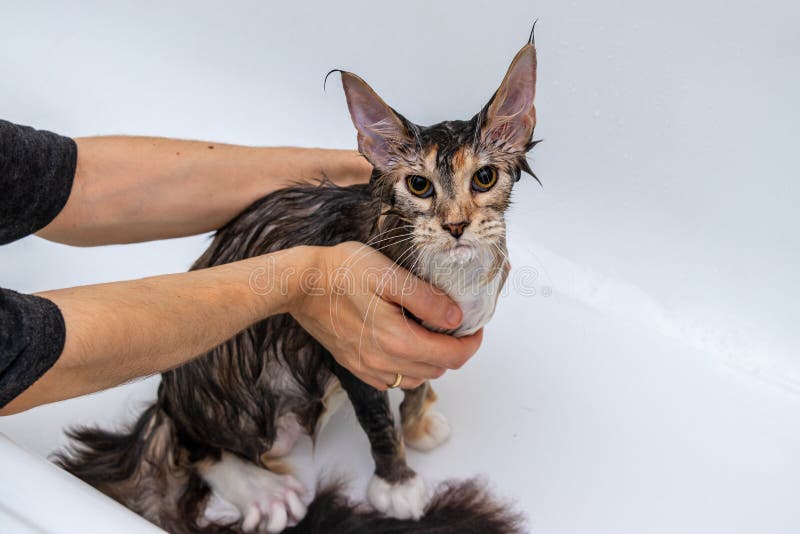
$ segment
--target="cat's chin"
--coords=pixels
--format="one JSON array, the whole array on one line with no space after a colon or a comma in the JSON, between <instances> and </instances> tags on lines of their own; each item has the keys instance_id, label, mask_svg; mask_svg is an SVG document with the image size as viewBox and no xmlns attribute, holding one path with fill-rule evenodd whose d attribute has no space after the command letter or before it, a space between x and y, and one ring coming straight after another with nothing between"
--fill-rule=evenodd
<instances>
[{"instance_id":1,"label":"cat's chin","mask_svg":"<svg viewBox=\"0 0 800 534\"><path fill-rule=\"evenodd\" d=\"M457 264L461 264L461 265L469 263L475 259L477 251L474 246L460 243L454 246L445 252L447 259Z\"/></svg>"},{"instance_id":2,"label":"cat's chin","mask_svg":"<svg viewBox=\"0 0 800 534\"><path fill-rule=\"evenodd\" d=\"M429 249L422 254L427 260L424 266L420 266L423 273L436 274L436 276L445 276L454 269L461 270L479 262L475 261L480 257L479 249L471 244L465 244L459 243L446 248Z\"/></svg>"},{"instance_id":3,"label":"cat's chin","mask_svg":"<svg viewBox=\"0 0 800 534\"><path fill-rule=\"evenodd\" d=\"M492 258L490 251L486 247L479 243L471 242L459 242L447 248L441 249L436 253L434 262L442 266L447 265L466 266L472 264L484 264Z\"/></svg>"}]
</instances>

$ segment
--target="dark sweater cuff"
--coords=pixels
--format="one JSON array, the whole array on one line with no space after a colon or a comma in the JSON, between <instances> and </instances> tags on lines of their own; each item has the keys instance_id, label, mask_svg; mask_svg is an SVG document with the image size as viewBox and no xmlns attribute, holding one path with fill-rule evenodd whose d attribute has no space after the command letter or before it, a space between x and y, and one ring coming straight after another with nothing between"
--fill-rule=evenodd
<instances>
[{"instance_id":1,"label":"dark sweater cuff","mask_svg":"<svg viewBox=\"0 0 800 534\"><path fill-rule=\"evenodd\" d=\"M0 120L0 189L3 193L0 203L0 246L34 233L47 225L60 213L70 195L77 163L77 147L74 140L46 131L42 131Z\"/></svg>"},{"instance_id":2,"label":"dark sweater cuff","mask_svg":"<svg viewBox=\"0 0 800 534\"><path fill-rule=\"evenodd\" d=\"M62 353L64 347L66 327L60 309L50 300L36 296L20 294L10 290L0 289L0 409L23 392L53 366Z\"/></svg>"}]
</instances>

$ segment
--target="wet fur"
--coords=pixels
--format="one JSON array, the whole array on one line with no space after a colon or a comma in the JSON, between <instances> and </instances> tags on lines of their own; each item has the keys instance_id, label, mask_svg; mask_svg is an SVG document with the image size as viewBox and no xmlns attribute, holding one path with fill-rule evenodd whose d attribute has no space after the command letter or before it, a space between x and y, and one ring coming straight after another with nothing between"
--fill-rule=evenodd
<instances>
[{"instance_id":1,"label":"wet fur","mask_svg":"<svg viewBox=\"0 0 800 534\"><path fill-rule=\"evenodd\" d=\"M277 435L276 422L281 415L293 412L307 432L312 435L324 408L325 387L335 376L348 392L359 421L370 438L377 474L388 481L399 481L414 475L406 464L403 445L390 410L387 395L361 382L345 369L288 314L263 320L196 360L163 374L157 401L145 411L129 432L116 433L95 429L72 431L73 447L59 456L58 464L157 525L173 533L236 531L235 526L198 526L210 490L197 473L196 463L216 460L225 449L266 468L265 458ZM366 185L341 188L330 185L291 187L263 198L218 232L213 243L193 268L222 264L300 244L329 245L351 240L367 241L376 230L380 207ZM349 509L342 497L329 492L310 511L325 509L348 518L341 530L314 529L310 526L332 524L311 511L295 532L355 532L366 526L410 525L414 523L379 517L375 513ZM470 509L476 497L459 501L446 493L429 509L437 510L435 524L445 525L455 517L475 517ZM402 407L408 425L420 418L430 386L425 384L418 395L409 391ZM516 524L515 514L503 515L504 509L486 497L480 504L489 510L487 524ZM464 496L485 495L476 487L460 489ZM311 207L315 208L312 226L308 219ZM473 532L513 532L505 529Z\"/></svg>"},{"instance_id":2,"label":"wet fur","mask_svg":"<svg viewBox=\"0 0 800 534\"><path fill-rule=\"evenodd\" d=\"M119 434L90 428L71 432L73 446L58 456L60 465L169 532L236 531L237 525L200 525L210 490L199 474L200 467L218 461L225 450L268 470L281 421L290 416L312 437L326 409L325 395L338 380L353 404L358 420L370 440L377 476L390 483L403 482L416 474L406 463L402 434L397 431L387 395L362 382L344 368L288 314L264 319L197 359L163 374L156 402L147 408L132 428ZM407 139L392 142L389 161L377 165L369 184L346 187L300 185L280 190L260 199L216 233L210 248L193 265L196 270L301 245L329 246L348 241L368 241L389 236L414 235L414 245L392 244L378 248L398 263L426 278L419 251L435 225L432 221L447 217L461 186L461 170L490 160L504 180L476 212L493 219L498 254L492 260L505 279L506 268L503 216L513 184L528 167L524 154L533 146L529 137L515 147L502 137L484 135L493 100L469 121L448 121L428 127L416 126L392 110ZM320 492L302 523L291 532L451 532L456 524L458 532L513 532L519 529L519 517L494 502L475 481L446 488L435 496L421 522L393 520L351 505L332 489ZM428 383L407 393L401 409L404 433L419 433L422 418L436 396ZM402 190L402 177L410 172L432 174L443 195L426 209Z\"/></svg>"}]
</instances>

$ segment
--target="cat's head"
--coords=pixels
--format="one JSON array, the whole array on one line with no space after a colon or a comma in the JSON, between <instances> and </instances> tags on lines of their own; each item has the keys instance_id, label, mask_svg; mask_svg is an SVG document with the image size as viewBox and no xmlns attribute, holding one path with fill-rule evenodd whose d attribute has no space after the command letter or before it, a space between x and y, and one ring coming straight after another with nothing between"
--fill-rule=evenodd
<instances>
[{"instance_id":1,"label":"cat's head","mask_svg":"<svg viewBox=\"0 0 800 534\"><path fill-rule=\"evenodd\" d=\"M534 102L537 63L535 46L531 40L516 54L500 86L482 110L469 120L446 121L430 126L422 126L412 123L386 104L368 84L354 74L342 71L342 80L351 117L358 132L358 149L374 167L372 183L374 193L379 196L387 211L399 217L410 225L415 245L420 251L464 261L480 251L504 245L505 231L504 213L509 205L511 190L523 171L530 173L525 154L533 147L532 136L536 121Z\"/></svg>"}]
</instances>

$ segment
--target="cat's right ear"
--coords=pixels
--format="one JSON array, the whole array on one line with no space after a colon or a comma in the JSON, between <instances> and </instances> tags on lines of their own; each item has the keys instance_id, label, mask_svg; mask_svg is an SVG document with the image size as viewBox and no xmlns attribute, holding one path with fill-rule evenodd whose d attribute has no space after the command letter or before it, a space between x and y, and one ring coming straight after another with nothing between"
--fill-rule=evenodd
<instances>
[{"instance_id":1,"label":"cat's right ear","mask_svg":"<svg viewBox=\"0 0 800 534\"><path fill-rule=\"evenodd\" d=\"M342 81L352 121L358 132L358 147L361 154L365 156L372 165L380 169L388 166L400 147L408 146L414 141L402 118L384 102L366 82L356 75L345 71L341 71Z\"/></svg>"},{"instance_id":2,"label":"cat's right ear","mask_svg":"<svg viewBox=\"0 0 800 534\"><path fill-rule=\"evenodd\" d=\"M502 83L488 104L481 113L482 122L481 127L482 138L495 146L524 153L531 148L531 138L536 122L536 111L534 103L536 88L537 57L532 30L530 40L517 54L511 64Z\"/></svg>"}]
</instances>

